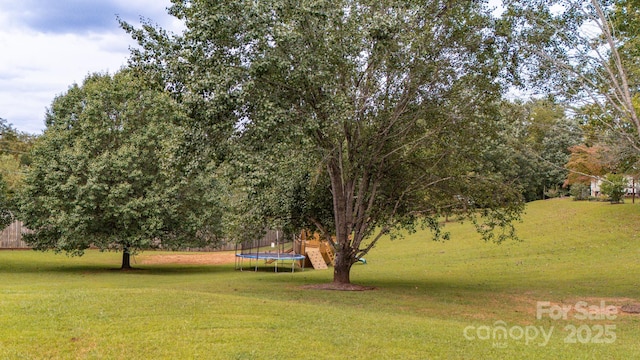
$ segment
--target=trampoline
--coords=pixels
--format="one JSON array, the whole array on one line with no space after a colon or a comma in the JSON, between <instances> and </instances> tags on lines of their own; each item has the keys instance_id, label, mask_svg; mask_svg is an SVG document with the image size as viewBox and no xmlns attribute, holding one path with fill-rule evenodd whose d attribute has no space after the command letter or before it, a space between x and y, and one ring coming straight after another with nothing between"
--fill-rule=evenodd
<instances>
[{"instance_id":1,"label":"trampoline","mask_svg":"<svg viewBox=\"0 0 640 360\"><path fill-rule=\"evenodd\" d=\"M278 262L283 261L291 261L291 272L294 272L295 268L295 261L304 260L305 256L300 254L276 253L266 253L235 254L237 255L235 256L241 259L240 267L239 267L242 272L243 268L243 259L255 260L255 271L257 271L258 264L258 260L265 260L265 262L271 261L275 263L275 272L278 272ZM302 264L302 268L304 271L304 261ZM251 262L250 265L251 268Z\"/></svg>"},{"instance_id":2,"label":"trampoline","mask_svg":"<svg viewBox=\"0 0 640 360\"><path fill-rule=\"evenodd\" d=\"M244 260L249 259L249 268L253 267L256 272L258 269L258 262L264 260L265 264L275 263L275 272L278 272L278 262L291 261L291 272L295 272L295 265L296 261L301 261L301 266L304 271L304 261L307 257L299 253L297 248L295 239L287 241L282 239L280 231L267 231L267 233L262 239L246 241L236 246L236 270L244 270Z\"/></svg>"}]
</instances>

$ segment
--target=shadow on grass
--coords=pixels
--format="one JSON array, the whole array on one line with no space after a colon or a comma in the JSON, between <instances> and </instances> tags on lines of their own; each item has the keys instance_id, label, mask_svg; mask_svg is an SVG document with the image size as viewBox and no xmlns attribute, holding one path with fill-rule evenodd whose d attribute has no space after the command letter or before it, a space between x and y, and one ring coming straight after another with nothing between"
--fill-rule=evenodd
<instances>
[{"instance_id":1,"label":"shadow on grass","mask_svg":"<svg viewBox=\"0 0 640 360\"><path fill-rule=\"evenodd\" d=\"M107 252L87 251L84 256L78 257L68 255L61 253L31 251L0 251L0 274L16 274L23 273L28 274L47 273L45 272L71 274L75 273L82 274L108 274L137 275L182 275L209 273L226 273L235 271L233 262L221 264L214 263L186 264L173 263L155 264L137 263L134 256L131 262L132 270L120 269L121 261L120 256L110 256Z\"/></svg>"},{"instance_id":2,"label":"shadow on grass","mask_svg":"<svg viewBox=\"0 0 640 360\"><path fill-rule=\"evenodd\" d=\"M144 265L131 272L135 274L166 275L181 275L204 274L231 273L235 271L233 265Z\"/></svg>"},{"instance_id":3,"label":"shadow on grass","mask_svg":"<svg viewBox=\"0 0 640 360\"><path fill-rule=\"evenodd\" d=\"M438 279L406 279L386 278L382 277L361 279L357 277L352 277L352 284L375 288L386 292L397 293L407 293L407 291L420 290L420 292L446 292L465 291L481 293L494 290L499 291L507 290L510 288L495 284L489 284L486 282L478 282L468 279L457 279L454 281L449 281ZM298 288L305 291L314 290L310 288L304 289L310 285L327 284L332 282L333 278L333 269L323 270L305 269L304 271L298 269L293 273L290 271L281 271L280 268L276 274L274 267L259 267L255 272L253 268L244 270L243 272L260 275L259 281L263 284L267 283L276 286L286 286L290 288ZM267 274L271 274L274 276L263 276Z\"/></svg>"},{"instance_id":4,"label":"shadow on grass","mask_svg":"<svg viewBox=\"0 0 640 360\"><path fill-rule=\"evenodd\" d=\"M99 264L5 264L0 265L0 273L12 274L27 273L41 273L48 272L52 273L71 274L75 273L84 275L89 274L120 274L124 276L135 275L182 275L226 273L235 271L233 266L223 265L147 265L135 266L131 269L120 269L117 265Z\"/></svg>"},{"instance_id":5,"label":"shadow on grass","mask_svg":"<svg viewBox=\"0 0 640 360\"><path fill-rule=\"evenodd\" d=\"M254 267L256 266L249 267L245 266L242 270L236 270L240 272L255 273L263 273L286 274L293 274L302 273L310 270L308 269L304 270L296 267L293 272L290 267L278 267L277 269L272 266L262 266Z\"/></svg>"},{"instance_id":6,"label":"shadow on grass","mask_svg":"<svg viewBox=\"0 0 640 360\"><path fill-rule=\"evenodd\" d=\"M557 295L574 292L598 295L603 291L588 291L588 289L576 289L577 286L587 288L584 284L589 284L591 279L563 279L555 278L551 281L543 278L521 282L505 282L500 279L463 277L457 278L397 278L382 275L378 277L368 276L364 278L357 276L352 276L352 284L376 288L378 292L387 293L390 297L409 295L441 297L446 300L449 296L458 297L465 293L465 296L486 298L492 294L536 296L536 294L553 294ZM305 272L297 272L292 276L264 276L260 278L260 283L266 283L276 286L285 286L291 289L298 289L302 291L311 291L311 289L304 289L305 286L332 282L332 272L311 270L307 273L306 269ZM606 283L591 285L597 289L604 287ZM619 296L614 291L611 296Z\"/></svg>"}]
</instances>

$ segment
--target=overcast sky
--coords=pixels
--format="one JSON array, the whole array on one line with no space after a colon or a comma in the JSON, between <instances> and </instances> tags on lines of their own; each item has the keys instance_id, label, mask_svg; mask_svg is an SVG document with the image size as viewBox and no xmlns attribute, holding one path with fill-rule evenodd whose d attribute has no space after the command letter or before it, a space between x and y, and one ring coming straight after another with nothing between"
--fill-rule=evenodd
<instances>
[{"instance_id":1,"label":"overcast sky","mask_svg":"<svg viewBox=\"0 0 640 360\"><path fill-rule=\"evenodd\" d=\"M140 17L148 18L167 29L180 29L180 24L166 13L166 8L171 5L169 0L0 0L0 118L5 119L20 131L37 134L44 130L44 115L55 96L64 93L73 83L81 83L89 73L106 71L113 73L126 64L129 53L128 47L134 45L129 35L119 28L116 15L131 23L138 24Z\"/></svg>"}]
</instances>

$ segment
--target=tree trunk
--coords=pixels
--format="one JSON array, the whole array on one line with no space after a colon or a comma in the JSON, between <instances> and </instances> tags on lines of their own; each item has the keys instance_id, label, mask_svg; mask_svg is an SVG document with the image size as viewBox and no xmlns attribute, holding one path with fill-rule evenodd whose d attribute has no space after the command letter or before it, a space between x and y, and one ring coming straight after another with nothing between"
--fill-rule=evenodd
<instances>
[{"instance_id":1,"label":"tree trunk","mask_svg":"<svg viewBox=\"0 0 640 360\"><path fill-rule=\"evenodd\" d=\"M128 247L124 247L123 250L122 264L121 269L123 270L127 270L132 269L130 262L130 253Z\"/></svg>"},{"instance_id":2,"label":"tree trunk","mask_svg":"<svg viewBox=\"0 0 640 360\"><path fill-rule=\"evenodd\" d=\"M337 252L334 265L334 278L332 282L342 284L350 284L350 271L353 264L352 259L348 256L348 252L343 249L339 249Z\"/></svg>"}]
</instances>

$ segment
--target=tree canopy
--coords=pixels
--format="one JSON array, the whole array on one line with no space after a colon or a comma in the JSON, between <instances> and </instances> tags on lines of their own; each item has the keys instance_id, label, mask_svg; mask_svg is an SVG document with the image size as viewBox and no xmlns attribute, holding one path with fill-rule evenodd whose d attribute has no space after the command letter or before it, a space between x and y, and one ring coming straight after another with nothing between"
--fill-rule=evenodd
<instances>
[{"instance_id":1,"label":"tree canopy","mask_svg":"<svg viewBox=\"0 0 640 360\"><path fill-rule=\"evenodd\" d=\"M597 177L602 176L612 170L612 164L606 160L607 149L599 145L590 147L585 145L577 145L570 148L571 154L565 168L570 170L566 181L566 185L580 184L590 184L591 180Z\"/></svg>"},{"instance_id":2,"label":"tree canopy","mask_svg":"<svg viewBox=\"0 0 640 360\"><path fill-rule=\"evenodd\" d=\"M516 183L521 187L523 195L527 201L543 199L562 187L568 174L565 165L569 159L570 153L570 148L580 143L583 139L581 129L577 120L566 115L564 106L556 103L550 99L539 99L526 102L504 102L502 113L502 120L505 124L505 132L504 137L508 142L499 146L495 149L504 153L503 157L508 160L502 168L501 172L511 178L516 179Z\"/></svg>"},{"instance_id":3,"label":"tree canopy","mask_svg":"<svg viewBox=\"0 0 640 360\"><path fill-rule=\"evenodd\" d=\"M521 210L518 194L496 169L485 150L499 140L498 105L504 81L504 39L497 34L490 13L483 2L399 1L290 1L286 0L209 2L208 1L174 1L169 13L184 21L186 29L181 35L171 35L146 23L141 30L122 24L142 46L133 55L132 64L156 76L196 116L198 123L213 134L233 128L232 143L239 147L229 161L242 177L237 179L242 190L238 203L244 203L244 219L302 226L312 224L327 235L335 235L336 259L334 277L336 283L348 283L351 266L374 246L381 236L401 228L411 228L421 221L439 234L438 215L456 211L472 218L485 238L499 241L514 234L509 224ZM504 227L505 232L494 234L495 227ZM487 222L478 221L477 215L485 215Z\"/></svg>"},{"instance_id":4,"label":"tree canopy","mask_svg":"<svg viewBox=\"0 0 640 360\"><path fill-rule=\"evenodd\" d=\"M179 105L165 93L153 88L131 71L122 71L112 76L107 74L94 74L87 77L82 85L74 85L64 94L57 97L46 114L46 129L33 148L33 161L27 175L21 201L21 216L26 226L34 232L26 235L26 241L36 249L62 251L79 255L89 246L123 251L123 268L130 267L129 254L137 250L155 247L170 248L207 245L216 242L220 219L219 195L216 191L215 174L190 173L183 168L180 153L186 137L182 125L184 115Z\"/></svg>"},{"instance_id":5,"label":"tree canopy","mask_svg":"<svg viewBox=\"0 0 640 360\"><path fill-rule=\"evenodd\" d=\"M510 25L514 53L519 55L516 60L519 77L523 84L534 90L552 94L574 108L577 114L586 119L585 123L597 141L609 144L610 149L622 150L618 143L624 143L624 153L633 148L636 153L640 152L640 119L638 115L638 75L639 70L637 56L638 22L637 1L619 0L609 1L587 0L527 1L509 0L504 2L506 9L503 22Z\"/></svg>"},{"instance_id":6,"label":"tree canopy","mask_svg":"<svg viewBox=\"0 0 640 360\"><path fill-rule=\"evenodd\" d=\"M20 191L23 185L24 174L28 165L31 163L29 152L35 140L35 136L21 132L14 128L7 120L0 118L0 229L3 229L15 219L15 214L17 207L16 193Z\"/></svg>"},{"instance_id":7,"label":"tree canopy","mask_svg":"<svg viewBox=\"0 0 640 360\"><path fill-rule=\"evenodd\" d=\"M611 203L618 203L623 202L624 196L626 193L626 189L628 186L628 181L623 175L619 174L607 174L602 181L600 188L602 194L608 197Z\"/></svg>"}]
</instances>

